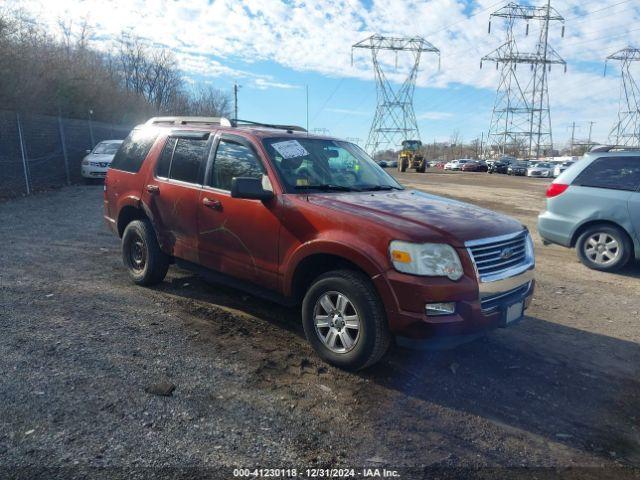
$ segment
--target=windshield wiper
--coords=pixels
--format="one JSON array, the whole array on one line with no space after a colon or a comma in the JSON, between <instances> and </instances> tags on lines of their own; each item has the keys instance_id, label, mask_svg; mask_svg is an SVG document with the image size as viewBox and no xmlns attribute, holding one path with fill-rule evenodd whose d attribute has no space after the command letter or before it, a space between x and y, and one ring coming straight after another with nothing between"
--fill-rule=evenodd
<instances>
[{"instance_id":1,"label":"windshield wiper","mask_svg":"<svg viewBox=\"0 0 640 480\"><path fill-rule=\"evenodd\" d=\"M316 184L314 185L298 185L293 188L296 190L305 190L314 189L326 191L343 191L345 192L360 191L360 189L338 185L332 184Z\"/></svg>"},{"instance_id":2,"label":"windshield wiper","mask_svg":"<svg viewBox=\"0 0 640 480\"><path fill-rule=\"evenodd\" d=\"M369 186L365 186L360 190L367 191L380 191L399 190L403 190L403 188L390 185L373 185Z\"/></svg>"}]
</instances>

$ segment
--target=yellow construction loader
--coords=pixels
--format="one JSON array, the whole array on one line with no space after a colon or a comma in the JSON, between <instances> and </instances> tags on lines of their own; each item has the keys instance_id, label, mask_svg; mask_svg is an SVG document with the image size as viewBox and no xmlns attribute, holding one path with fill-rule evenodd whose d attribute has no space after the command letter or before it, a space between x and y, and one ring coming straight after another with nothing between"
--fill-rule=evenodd
<instances>
[{"instance_id":1,"label":"yellow construction loader","mask_svg":"<svg viewBox=\"0 0 640 480\"><path fill-rule=\"evenodd\" d=\"M425 172L426 166L426 160L420 150L422 146L421 140L406 140L402 142L402 149L399 154L398 159L398 172L404 172L409 168L414 168L418 172Z\"/></svg>"}]
</instances>

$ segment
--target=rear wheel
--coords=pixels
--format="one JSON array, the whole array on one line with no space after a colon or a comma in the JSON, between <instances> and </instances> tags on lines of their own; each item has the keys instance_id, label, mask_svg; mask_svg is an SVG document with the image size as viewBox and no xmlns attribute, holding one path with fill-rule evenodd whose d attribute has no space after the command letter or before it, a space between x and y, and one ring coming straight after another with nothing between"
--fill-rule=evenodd
<instances>
[{"instance_id":1,"label":"rear wheel","mask_svg":"<svg viewBox=\"0 0 640 480\"><path fill-rule=\"evenodd\" d=\"M350 370L358 370L374 364L384 355L391 343L383 307L370 280L360 273L348 270L336 270L322 275L315 280L305 295L302 307L303 325L307 339L321 358L338 367Z\"/></svg>"},{"instance_id":2,"label":"rear wheel","mask_svg":"<svg viewBox=\"0 0 640 480\"><path fill-rule=\"evenodd\" d=\"M578 257L583 264L592 269L603 271L615 271L627 264L631 256L632 250L632 246L628 237L624 231L618 227L607 225L594 225L583 232L578 239L577 244L577 249Z\"/></svg>"},{"instance_id":3,"label":"rear wheel","mask_svg":"<svg viewBox=\"0 0 640 480\"><path fill-rule=\"evenodd\" d=\"M168 270L170 262L170 257L161 251L153 228L151 224L148 220L135 220L128 224L123 234L122 241L122 252L124 265L127 267L130 278L138 285L153 285L162 282Z\"/></svg>"}]
</instances>

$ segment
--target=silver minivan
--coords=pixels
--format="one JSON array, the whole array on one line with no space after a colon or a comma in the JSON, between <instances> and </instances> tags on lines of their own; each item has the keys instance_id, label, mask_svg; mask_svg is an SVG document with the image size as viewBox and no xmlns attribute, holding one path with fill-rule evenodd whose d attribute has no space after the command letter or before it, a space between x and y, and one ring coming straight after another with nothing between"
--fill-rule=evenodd
<instances>
[{"instance_id":1,"label":"silver minivan","mask_svg":"<svg viewBox=\"0 0 640 480\"><path fill-rule=\"evenodd\" d=\"M621 268L633 257L640 260L640 149L626 149L614 147L595 147L556 178L547 190L547 210L538 216L538 231L545 244L553 243L572 248L576 247L578 256L582 263L595 270L612 271Z\"/></svg>"}]
</instances>

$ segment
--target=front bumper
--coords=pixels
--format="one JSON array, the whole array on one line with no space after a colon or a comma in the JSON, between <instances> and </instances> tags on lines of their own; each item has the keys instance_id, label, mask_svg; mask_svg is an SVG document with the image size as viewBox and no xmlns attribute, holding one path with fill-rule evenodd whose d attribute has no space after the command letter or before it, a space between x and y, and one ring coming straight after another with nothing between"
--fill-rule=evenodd
<instances>
[{"instance_id":1,"label":"front bumper","mask_svg":"<svg viewBox=\"0 0 640 480\"><path fill-rule=\"evenodd\" d=\"M82 177L87 178L105 178L108 170L108 167L103 168L101 167L89 165L87 166L82 165L81 169L81 173Z\"/></svg>"},{"instance_id":2,"label":"front bumper","mask_svg":"<svg viewBox=\"0 0 640 480\"><path fill-rule=\"evenodd\" d=\"M506 326L505 315L506 307L522 301L525 310L529 305L535 288L534 270L535 264L532 258L531 262L523 265L515 271L509 272L509 276L491 281L481 281L478 276L465 274L460 280L453 282L445 278L419 277L404 274L394 271L388 271L384 277L380 276L375 281L387 283L390 291L390 299L382 295L385 305L393 304L396 309L387 309L390 330L396 337L399 344L412 347L438 339L453 337L460 338L474 336L493 329ZM425 311L425 304L438 302L455 302L456 308L454 314L448 315L428 316ZM465 273L474 269L470 259L466 259Z\"/></svg>"}]
</instances>

